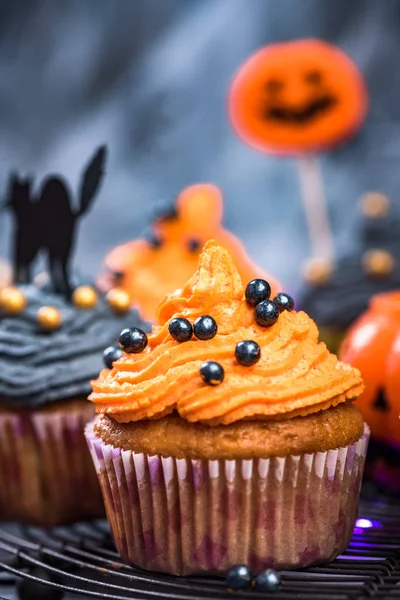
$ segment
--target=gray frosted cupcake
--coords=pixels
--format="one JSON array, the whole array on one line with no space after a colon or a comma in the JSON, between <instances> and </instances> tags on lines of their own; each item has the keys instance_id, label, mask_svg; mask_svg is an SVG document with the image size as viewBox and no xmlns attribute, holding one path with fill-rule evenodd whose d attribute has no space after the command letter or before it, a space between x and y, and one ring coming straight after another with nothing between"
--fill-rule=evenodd
<instances>
[{"instance_id":1,"label":"gray frosted cupcake","mask_svg":"<svg viewBox=\"0 0 400 600\"><path fill-rule=\"evenodd\" d=\"M337 352L348 328L368 307L370 298L375 295L400 288L400 264L398 260L400 253L400 219L390 211L390 201L386 196L376 193L368 193L360 201L362 219L359 230L359 241L357 249L353 254L339 259L333 269L327 268L310 269L306 275L307 280L300 302L301 307L313 318L319 327L320 337L328 346L332 352Z\"/></svg>"},{"instance_id":2,"label":"gray frosted cupcake","mask_svg":"<svg viewBox=\"0 0 400 600\"><path fill-rule=\"evenodd\" d=\"M93 407L86 399L90 391L90 380L96 378L103 366L103 352L106 347L117 344L119 334L125 326L137 326L148 329L140 320L136 311L119 315L106 300L87 286L75 290L72 303L62 296L31 285L0 291L0 366L0 518L48 526L101 516L104 510L97 480L83 434L84 425L93 417ZM119 354L116 350L108 356L108 363Z\"/></svg>"}]
</instances>

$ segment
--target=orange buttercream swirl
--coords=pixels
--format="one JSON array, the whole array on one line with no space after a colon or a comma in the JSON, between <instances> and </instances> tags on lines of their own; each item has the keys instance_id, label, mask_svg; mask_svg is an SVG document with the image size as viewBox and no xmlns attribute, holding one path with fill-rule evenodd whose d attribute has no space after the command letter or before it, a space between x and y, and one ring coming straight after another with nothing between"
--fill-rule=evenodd
<instances>
[{"instance_id":1,"label":"orange buttercream swirl","mask_svg":"<svg viewBox=\"0 0 400 600\"><path fill-rule=\"evenodd\" d=\"M112 370L103 370L97 380L92 382L93 392L89 398L96 404L97 412L105 413L122 422L161 417L176 410L185 419L192 422L200 421L210 425L225 424L247 418L284 418L317 411L357 397L363 389L360 373L355 369L339 361L336 356L329 353L324 343L318 343L318 331L314 322L303 312L282 312L274 326L263 328L255 322L254 309L246 303L241 278L228 252L212 241L207 243L200 257L198 270L183 289L167 297L160 306L158 313L158 326L154 328L147 347L141 354L126 354L115 363ZM192 322L201 315L211 315L218 324L218 333L214 338L204 341L193 338L189 342L180 343L174 340L169 333L168 325L172 318L183 317ZM248 367L238 364L235 355L236 344L244 340L254 340L261 347L261 358L255 365ZM204 383L199 374L200 366L207 360L217 361L225 370L225 379L217 388Z\"/></svg>"}]
</instances>

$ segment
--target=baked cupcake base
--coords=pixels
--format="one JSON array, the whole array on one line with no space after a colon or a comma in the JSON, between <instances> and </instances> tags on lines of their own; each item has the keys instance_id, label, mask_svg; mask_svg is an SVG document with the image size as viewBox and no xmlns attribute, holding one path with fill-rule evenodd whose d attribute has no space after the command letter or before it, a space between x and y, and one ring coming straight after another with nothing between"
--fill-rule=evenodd
<instances>
[{"instance_id":1,"label":"baked cupcake base","mask_svg":"<svg viewBox=\"0 0 400 600\"><path fill-rule=\"evenodd\" d=\"M360 438L348 446L337 449L282 457L213 460L166 457L117 448L105 442L94 433L94 422L86 427L86 435L101 486L107 514L117 549L125 561L149 570L181 575L226 572L233 564L246 563L255 572L267 567L282 569L298 568L330 561L345 549L351 537L356 515L369 433L367 426Z\"/></svg>"},{"instance_id":2,"label":"baked cupcake base","mask_svg":"<svg viewBox=\"0 0 400 600\"><path fill-rule=\"evenodd\" d=\"M49 527L56 525L103 516L104 508L96 475L83 433L84 427L93 416L94 411L92 405L85 400L76 400L58 404L49 408L33 411L13 411L6 408L0 409L0 479L3 483L0 487L0 520L15 521Z\"/></svg>"}]
</instances>

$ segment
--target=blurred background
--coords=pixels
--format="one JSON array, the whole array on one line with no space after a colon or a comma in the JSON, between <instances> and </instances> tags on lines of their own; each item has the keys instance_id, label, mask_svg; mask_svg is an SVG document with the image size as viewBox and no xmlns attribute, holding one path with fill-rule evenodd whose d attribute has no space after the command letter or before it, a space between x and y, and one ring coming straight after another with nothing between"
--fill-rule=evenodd
<instances>
[{"instance_id":1,"label":"blurred background","mask_svg":"<svg viewBox=\"0 0 400 600\"><path fill-rule=\"evenodd\" d=\"M4 196L11 169L35 176L35 189L39 188L42 178L52 172L63 173L76 192L81 171L97 145L106 141L110 152L106 179L91 214L82 221L75 263L83 273L97 272L106 251L116 244L137 237L148 222L152 204L161 199L172 199L187 184L209 180L221 186L225 197L225 225L243 240L252 257L292 288L300 283L299 266L309 253L306 225L301 205L295 160L257 153L238 140L227 121L226 96L234 72L247 56L262 45L291 38L318 37L336 43L353 58L365 75L370 93L370 109L366 125L352 142L321 157L331 221L338 255L348 252L356 244L357 200L363 192L379 189L396 201L400 182L400 107L399 99L400 5L399 0L324 0L126 0L11 0L0 3L0 198ZM0 211L0 256L8 256L10 222L7 214Z\"/></svg>"}]
</instances>

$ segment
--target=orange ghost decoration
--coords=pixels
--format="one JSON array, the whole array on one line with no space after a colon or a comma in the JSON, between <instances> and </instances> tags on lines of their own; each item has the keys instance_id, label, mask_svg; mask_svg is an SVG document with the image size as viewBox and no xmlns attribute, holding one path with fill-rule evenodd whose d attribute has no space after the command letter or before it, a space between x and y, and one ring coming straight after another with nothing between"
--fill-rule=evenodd
<instances>
[{"instance_id":1,"label":"orange ghost decoration","mask_svg":"<svg viewBox=\"0 0 400 600\"><path fill-rule=\"evenodd\" d=\"M244 141L259 150L280 154L298 154L313 153L330 148L350 137L361 125L366 115L367 105L367 93L362 75L347 55L331 44L316 39L305 39L266 46L252 55L240 68L233 82L229 98L229 111L233 127Z\"/></svg>"},{"instance_id":2,"label":"orange ghost decoration","mask_svg":"<svg viewBox=\"0 0 400 600\"><path fill-rule=\"evenodd\" d=\"M231 253L246 284L253 278L261 277L269 281L273 294L277 293L281 288L277 280L266 274L248 258L242 245L236 237L222 227L223 201L220 190L212 184L197 184L184 189L179 196L174 210L158 219L153 224L150 240L140 239L118 246L105 259L106 268L115 276L106 275L100 278L99 285L104 291L116 285L129 293L134 306L138 307L143 318L154 321L159 303L168 294L182 287L197 269L199 255L206 241L214 239Z\"/></svg>"},{"instance_id":3,"label":"orange ghost decoration","mask_svg":"<svg viewBox=\"0 0 400 600\"><path fill-rule=\"evenodd\" d=\"M364 392L357 401L358 405L371 429L372 435L381 440L388 442L393 442L400 446L400 294L400 290L376 295L370 302L370 307L352 326L343 342L340 352L340 358L356 367L361 371L366 387Z\"/></svg>"}]
</instances>

